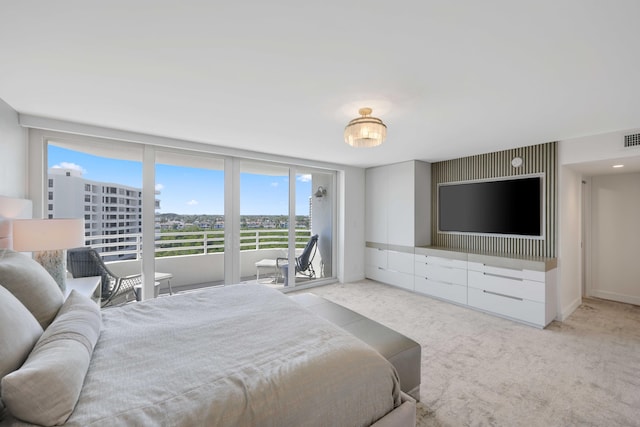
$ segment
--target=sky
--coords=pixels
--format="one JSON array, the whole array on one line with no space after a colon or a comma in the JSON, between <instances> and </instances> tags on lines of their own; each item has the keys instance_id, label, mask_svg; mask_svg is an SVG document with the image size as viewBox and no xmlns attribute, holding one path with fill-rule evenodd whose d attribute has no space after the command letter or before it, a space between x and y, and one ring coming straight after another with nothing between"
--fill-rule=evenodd
<instances>
[{"instance_id":1,"label":"sky","mask_svg":"<svg viewBox=\"0 0 640 427\"><path fill-rule=\"evenodd\" d=\"M160 200L161 213L224 215L224 172L220 170L213 170L158 164L156 168L156 189L161 193L155 197ZM81 171L83 178L94 181L125 185L137 188L142 188L142 162L106 158L66 149L49 144L48 153L48 168L62 167ZM241 173L240 215L288 215L288 176L276 176ZM311 175L299 174L296 180L296 215L309 215L309 197L312 193L311 184Z\"/></svg>"}]
</instances>

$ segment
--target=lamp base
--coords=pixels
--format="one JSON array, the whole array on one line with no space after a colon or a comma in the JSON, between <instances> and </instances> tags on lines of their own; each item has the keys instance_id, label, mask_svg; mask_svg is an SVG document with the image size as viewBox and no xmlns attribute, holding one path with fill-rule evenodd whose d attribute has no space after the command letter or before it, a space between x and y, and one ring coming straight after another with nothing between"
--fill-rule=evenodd
<instances>
[{"instance_id":1,"label":"lamp base","mask_svg":"<svg viewBox=\"0 0 640 427\"><path fill-rule=\"evenodd\" d=\"M66 291L66 260L64 254L64 250L51 250L47 251L42 251L34 253L34 258L38 263L44 267L47 272L51 275L58 285L63 293Z\"/></svg>"}]
</instances>

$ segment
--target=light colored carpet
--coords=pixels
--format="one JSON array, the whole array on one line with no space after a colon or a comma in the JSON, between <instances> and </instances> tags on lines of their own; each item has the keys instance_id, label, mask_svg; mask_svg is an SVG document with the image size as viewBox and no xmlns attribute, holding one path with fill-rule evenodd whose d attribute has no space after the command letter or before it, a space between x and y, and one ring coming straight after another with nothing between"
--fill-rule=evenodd
<instances>
[{"instance_id":1,"label":"light colored carpet","mask_svg":"<svg viewBox=\"0 0 640 427\"><path fill-rule=\"evenodd\" d=\"M417 426L640 426L640 307L593 299L587 300L564 322L553 322L545 331L370 281L365 281L324 286L308 290L360 313L416 340L422 347L422 370L421 401L417 410Z\"/></svg>"}]
</instances>

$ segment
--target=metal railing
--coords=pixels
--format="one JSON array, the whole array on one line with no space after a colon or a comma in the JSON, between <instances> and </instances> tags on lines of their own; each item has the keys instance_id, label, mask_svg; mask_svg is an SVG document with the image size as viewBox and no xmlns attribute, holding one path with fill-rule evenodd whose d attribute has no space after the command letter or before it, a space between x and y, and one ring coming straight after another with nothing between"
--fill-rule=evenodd
<instances>
[{"instance_id":1,"label":"metal railing","mask_svg":"<svg viewBox=\"0 0 640 427\"><path fill-rule=\"evenodd\" d=\"M224 252L224 230L199 230L197 231L169 232L156 233L155 248L156 257L188 255L194 255ZM85 236L86 244L97 250L105 260L109 261L131 259L140 259L142 255L142 233L132 234ZM288 230L256 229L254 230L240 230L240 250L283 249L288 248ZM295 229L296 248L303 248L311 236L311 229Z\"/></svg>"}]
</instances>

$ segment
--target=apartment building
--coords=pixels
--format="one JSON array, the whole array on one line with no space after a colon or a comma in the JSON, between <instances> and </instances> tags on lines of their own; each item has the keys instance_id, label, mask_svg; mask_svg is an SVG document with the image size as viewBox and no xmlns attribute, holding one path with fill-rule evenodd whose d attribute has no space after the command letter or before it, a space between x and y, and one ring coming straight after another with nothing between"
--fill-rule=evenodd
<instances>
[{"instance_id":1,"label":"apartment building","mask_svg":"<svg viewBox=\"0 0 640 427\"><path fill-rule=\"evenodd\" d=\"M119 253L120 255L103 255L106 260L125 259L130 257L135 258L135 253L127 254L121 252L135 251L139 237L142 232L142 189L118 184L94 181L83 178L81 170L62 168L49 168L48 173L48 200L47 213L49 218L62 218L85 217L85 235L88 243L104 254L110 252ZM156 209L159 209L159 200L156 200Z\"/></svg>"}]
</instances>

